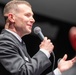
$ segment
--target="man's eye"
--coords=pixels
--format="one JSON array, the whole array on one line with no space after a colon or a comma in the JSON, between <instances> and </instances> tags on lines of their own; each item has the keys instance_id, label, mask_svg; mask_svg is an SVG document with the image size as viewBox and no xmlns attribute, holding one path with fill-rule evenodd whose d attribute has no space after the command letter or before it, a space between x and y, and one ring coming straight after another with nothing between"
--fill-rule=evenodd
<instances>
[{"instance_id":1,"label":"man's eye","mask_svg":"<svg viewBox=\"0 0 76 75\"><path fill-rule=\"evenodd\" d=\"M30 17L31 15L30 14L26 14L25 16Z\"/></svg>"}]
</instances>

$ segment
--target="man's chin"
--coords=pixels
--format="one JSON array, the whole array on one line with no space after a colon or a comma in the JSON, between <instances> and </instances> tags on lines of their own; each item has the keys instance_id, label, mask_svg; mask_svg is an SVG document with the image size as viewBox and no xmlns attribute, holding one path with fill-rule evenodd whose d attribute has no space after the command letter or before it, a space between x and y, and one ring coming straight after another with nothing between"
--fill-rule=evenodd
<instances>
[{"instance_id":1,"label":"man's chin","mask_svg":"<svg viewBox=\"0 0 76 75\"><path fill-rule=\"evenodd\" d=\"M31 34L32 31L27 32L29 33L25 33L25 35L27 35Z\"/></svg>"}]
</instances>

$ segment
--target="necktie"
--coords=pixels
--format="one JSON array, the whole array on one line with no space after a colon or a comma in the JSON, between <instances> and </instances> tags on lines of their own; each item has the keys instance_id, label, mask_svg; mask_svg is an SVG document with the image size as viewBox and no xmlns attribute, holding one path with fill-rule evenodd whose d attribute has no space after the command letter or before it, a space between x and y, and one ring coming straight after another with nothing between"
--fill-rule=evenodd
<instances>
[{"instance_id":1,"label":"necktie","mask_svg":"<svg viewBox=\"0 0 76 75\"><path fill-rule=\"evenodd\" d=\"M22 44L24 57L26 60L30 60L30 57L27 51L25 42L22 40L21 44Z\"/></svg>"}]
</instances>

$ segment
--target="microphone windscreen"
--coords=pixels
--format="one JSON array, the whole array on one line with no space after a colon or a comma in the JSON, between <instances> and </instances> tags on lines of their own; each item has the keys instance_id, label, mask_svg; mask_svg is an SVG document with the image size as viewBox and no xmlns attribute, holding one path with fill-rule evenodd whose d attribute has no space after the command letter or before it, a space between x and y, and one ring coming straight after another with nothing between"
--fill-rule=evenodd
<instances>
[{"instance_id":1,"label":"microphone windscreen","mask_svg":"<svg viewBox=\"0 0 76 75\"><path fill-rule=\"evenodd\" d=\"M37 27L34 28L34 33L37 34L40 32L41 32L41 28L37 26Z\"/></svg>"}]
</instances>

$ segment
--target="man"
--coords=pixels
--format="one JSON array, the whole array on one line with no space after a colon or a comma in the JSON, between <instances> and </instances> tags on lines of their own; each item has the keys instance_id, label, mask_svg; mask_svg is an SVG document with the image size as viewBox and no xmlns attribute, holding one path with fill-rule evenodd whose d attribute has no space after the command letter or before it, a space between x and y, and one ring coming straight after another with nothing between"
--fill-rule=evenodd
<instances>
[{"instance_id":1,"label":"man","mask_svg":"<svg viewBox=\"0 0 76 75\"><path fill-rule=\"evenodd\" d=\"M19 0L14 0L9 2L8 2L5 7L4 10L4 16L6 20L5 28L4 29L1 33L0 38L0 70L1 68L0 73L0 75L6 75L4 74L11 75L41 75L44 71L45 70L51 65L51 63L49 59L51 53L52 53L54 46L51 41L51 40L46 37L44 39L41 43L39 47L39 51L31 58L27 52L27 50L25 44L23 43L21 38L25 35L27 35L31 33L32 32L32 28L33 24L35 21L33 17L33 15L34 15L32 11L31 6L27 1ZM70 60L66 61L67 57L67 55L65 55L61 60L58 65L58 68L54 70L55 71L51 73L51 72L46 75L58 75L62 73L64 71L70 68L74 64L75 60L75 58L74 58Z\"/></svg>"}]
</instances>

